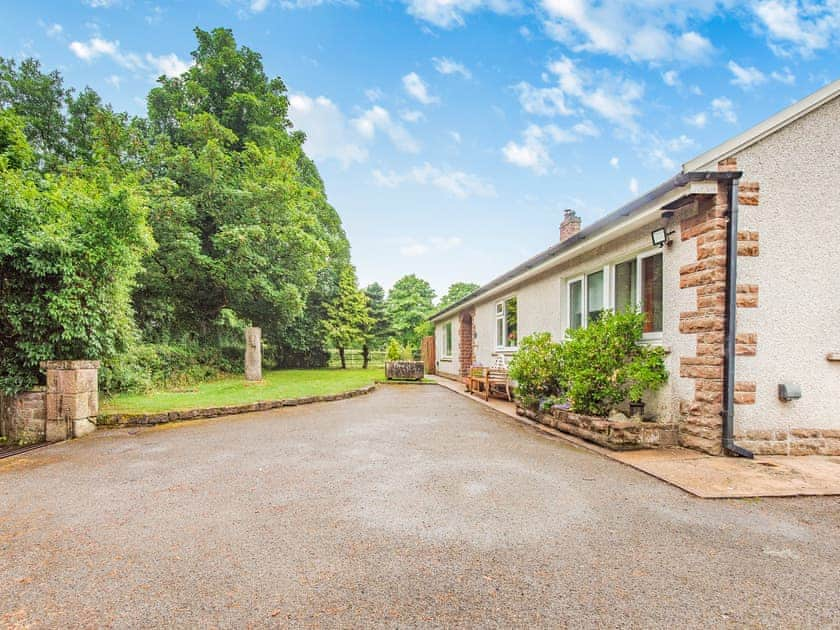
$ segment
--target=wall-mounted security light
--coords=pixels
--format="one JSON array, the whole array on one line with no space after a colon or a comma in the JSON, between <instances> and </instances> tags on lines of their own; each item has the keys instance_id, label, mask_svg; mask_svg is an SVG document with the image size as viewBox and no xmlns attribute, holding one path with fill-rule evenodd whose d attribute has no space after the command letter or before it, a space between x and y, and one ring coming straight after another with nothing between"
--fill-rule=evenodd
<instances>
[{"instance_id":1,"label":"wall-mounted security light","mask_svg":"<svg viewBox=\"0 0 840 630\"><path fill-rule=\"evenodd\" d=\"M778 396L780 400L787 402L801 398L801 388L798 384L786 383L780 383L778 386Z\"/></svg>"},{"instance_id":2,"label":"wall-mounted security light","mask_svg":"<svg viewBox=\"0 0 840 630\"><path fill-rule=\"evenodd\" d=\"M667 244L670 244L670 237L675 231L669 231L664 227L660 228L654 229L651 233L651 239L654 246L663 247Z\"/></svg>"}]
</instances>

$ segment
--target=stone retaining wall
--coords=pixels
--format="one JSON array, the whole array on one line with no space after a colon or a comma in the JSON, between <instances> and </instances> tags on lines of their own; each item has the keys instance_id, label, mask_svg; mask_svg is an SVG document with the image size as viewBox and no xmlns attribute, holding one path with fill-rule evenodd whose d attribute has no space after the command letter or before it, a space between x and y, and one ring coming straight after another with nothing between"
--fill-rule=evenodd
<instances>
[{"instance_id":1,"label":"stone retaining wall","mask_svg":"<svg viewBox=\"0 0 840 630\"><path fill-rule=\"evenodd\" d=\"M604 418L577 414L555 406L548 414L533 411L517 406L516 413L561 431L595 443L612 450L632 450L636 449L675 446L678 439L677 424L635 421L612 421Z\"/></svg>"},{"instance_id":2,"label":"stone retaining wall","mask_svg":"<svg viewBox=\"0 0 840 630\"><path fill-rule=\"evenodd\" d=\"M0 393L0 435L6 437L10 443L25 445L44 441L46 433L46 391L31 391L21 393L15 396L5 396Z\"/></svg>"},{"instance_id":3,"label":"stone retaining wall","mask_svg":"<svg viewBox=\"0 0 840 630\"><path fill-rule=\"evenodd\" d=\"M374 390L376 386L372 385L366 387L337 394L255 402L248 404L178 411L163 412L152 414L114 414L100 415L97 419L97 426L108 427L141 426L164 424L170 422L223 416L262 411L283 407L295 406L320 402L326 402L346 399L370 393Z\"/></svg>"},{"instance_id":4,"label":"stone retaining wall","mask_svg":"<svg viewBox=\"0 0 840 630\"><path fill-rule=\"evenodd\" d=\"M840 430L820 429L794 429L788 430L754 430L734 435L738 444L758 455L840 455Z\"/></svg>"}]
</instances>

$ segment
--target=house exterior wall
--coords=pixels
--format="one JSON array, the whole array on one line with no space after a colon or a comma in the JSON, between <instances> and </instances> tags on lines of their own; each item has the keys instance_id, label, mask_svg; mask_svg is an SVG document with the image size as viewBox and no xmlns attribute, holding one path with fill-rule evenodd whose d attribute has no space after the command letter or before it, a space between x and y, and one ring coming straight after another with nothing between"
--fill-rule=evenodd
<instances>
[{"instance_id":1,"label":"house exterior wall","mask_svg":"<svg viewBox=\"0 0 840 630\"><path fill-rule=\"evenodd\" d=\"M840 112L839 97L733 156L743 173L742 182L755 183L755 200L740 205L739 231L756 234L757 257L739 257L738 284L754 287L754 308L738 308L738 331L756 332L755 356L743 355L736 358L736 380L755 383L755 403L736 407L735 433L746 447L763 453L840 452L840 362L827 361L827 354L840 352L840 248ZM789 402L779 401L776 387L784 381L801 385L803 398Z\"/></svg>"}]
</instances>

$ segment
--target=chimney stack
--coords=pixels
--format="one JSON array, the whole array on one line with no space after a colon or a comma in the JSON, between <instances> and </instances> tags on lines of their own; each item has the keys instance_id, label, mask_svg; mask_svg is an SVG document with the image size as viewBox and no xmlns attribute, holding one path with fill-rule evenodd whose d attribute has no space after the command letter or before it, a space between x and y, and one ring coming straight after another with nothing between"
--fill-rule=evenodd
<instances>
[{"instance_id":1,"label":"chimney stack","mask_svg":"<svg viewBox=\"0 0 840 630\"><path fill-rule=\"evenodd\" d=\"M572 209L565 209L563 220L560 226L560 242L562 243L579 232L581 228L581 220Z\"/></svg>"}]
</instances>

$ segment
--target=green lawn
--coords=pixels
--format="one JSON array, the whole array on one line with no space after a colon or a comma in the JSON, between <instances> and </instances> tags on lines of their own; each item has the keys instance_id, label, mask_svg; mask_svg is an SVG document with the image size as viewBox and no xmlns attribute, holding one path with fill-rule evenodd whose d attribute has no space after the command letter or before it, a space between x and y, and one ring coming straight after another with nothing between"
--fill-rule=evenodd
<instances>
[{"instance_id":1,"label":"green lawn","mask_svg":"<svg viewBox=\"0 0 840 630\"><path fill-rule=\"evenodd\" d=\"M129 414L152 413L245 404L261 401L335 394L373 384L374 380L385 376L383 368L357 369L349 368L345 370L337 369L282 370L264 372L264 381L257 383L247 383L241 375L226 377L171 391L160 391L145 395L123 394L102 400L102 414Z\"/></svg>"}]
</instances>

